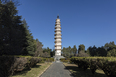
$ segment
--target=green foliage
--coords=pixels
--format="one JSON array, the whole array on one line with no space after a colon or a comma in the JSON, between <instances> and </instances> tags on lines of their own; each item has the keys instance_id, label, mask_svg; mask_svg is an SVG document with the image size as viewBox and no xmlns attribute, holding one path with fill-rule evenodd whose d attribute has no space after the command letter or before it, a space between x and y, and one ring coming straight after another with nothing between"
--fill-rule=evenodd
<instances>
[{"instance_id":1,"label":"green foliage","mask_svg":"<svg viewBox=\"0 0 116 77\"><path fill-rule=\"evenodd\" d=\"M30 69L38 63L42 62L41 61L41 58L33 57L20 57L6 56L0 56L0 77L8 77L12 75L16 72L19 71L23 71L25 69Z\"/></svg>"},{"instance_id":2,"label":"green foliage","mask_svg":"<svg viewBox=\"0 0 116 77\"><path fill-rule=\"evenodd\" d=\"M24 32L24 37L23 35L24 42L24 46L22 54L25 55L29 55L34 56L35 55L36 47L36 42L33 38L32 33L29 32L31 31L27 28L29 27L27 24L25 19L23 19L23 24L25 25L23 25L25 29Z\"/></svg>"},{"instance_id":3,"label":"green foliage","mask_svg":"<svg viewBox=\"0 0 116 77\"><path fill-rule=\"evenodd\" d=\"M106 56L111 57L112 56L116 57L116 46L114 42L115 41L111 41L113 42L107 43L103 46L97 48L96 46L95 48L95 44L93 47L89 47L86 52L91 56Z\"/></svg>"},{"instance_id":4,"label":"green foliage","mask_svg":"<svg viewBox=\"0 0 116 77\"><path fill-rule=\"evenodd\" d=\"M54 58L41 58L42 62L41 60L41 63L48 62L53 62L54 60Z\"/></svg>"},{"instance_id":5,"label":"green foliage","mask_svg":"<svg viewBox=\"0 0 116 77\"><path fill-rule=\"evenodd\" d=\"M13 75L14 71L13 69L13 65L15 61L15 58L13 57L3 56L1 57L0 55L0 77L8 77L12 75Z\"/></svg>"},{"instance_id":6,"label":"green foliage","mask_svg":"<svg viewBox=\"0 0 116 77\"><path fill-rule=\"evenodd\" d=\"M22 22L21 20L21 16L16 15L18 14L18 10L16 10L16 6L15 6L14 2L6 0L2 0L2 2L0 2L0 38L1 36L0 41L0 55L25 55L36 56L40 55L38 56L43 55L39 53L42 52L42 48L43 44L42 46L41 42L34 40L32 34L28 28L30 27L27 24L25 19L24 18Z\"/></svg>"},{"instance_id":7,"label":"green foliage","mask_svg":"<svg viewBox=\"0 0 116 77\"><path fill-rule=\"evenodd\" d=\"M83 70L87 70L85 69L90 68L91 72L94 74L96 70L96 69L100 68L99 69L103 70L105 74L109 77L116 77L116 68L115 70L116 66L116 58L114 57L74 57L70 59L71 61L72 62L78 65L79 68L83 68Z\"/></svg>"},{"instance_id":8,"label":"green foliage","mask_svg":"<svg viewBox=\"0 0 116 77\"><path fill-rule=\"evenodd\" d=\"M62 55L67 58L69 58L76 55L77 51L76 45L74 45L72 49L70 46L66 48L64 46L62 50Z\"/></svg>"},{"instance_id":9,"label":"green foliage","mask_svg":"<svg viewBox=\"0 0 116 77\"><path fill-rule=\"evenodd\" d=\"M91 56L106 56L107 54L107 52L103 46L102 47L98 47L98 48L94 45L93 47L89 47L86 52L87 53Z\"/></svg>"},{"instance_id":10,"label":"green foliage","mask_svg":"<svg viewBox=\"0 0 116 77\"><path fill-rule=\"evenodd\" d=\"M90 56L86 53L81 51L81 53L80 51L77 55L77 57L88 57Z\"/></svg>"},{"instance_id":11,"label":"green foliage","mask_svg":"<svg viewBox=\"0 0 116 77\"><path fill-rule=\"evenodd\" d=\"M77 49L75 44L72 49L72 51L74 55L75 56L77 52Z\"/></svg>"},{"instance_id":12,"label":"green foliage","mask_svg":"<svg viewBox=\"0 0 116 77\"><path fill-rule=\"evenodd\" d=\"M23 40L22 36L24 32L24 30L23 32L24 28L23 25L21 21L21 16L19 16L17 15L18 11L17 9L16 11L16 8L13 2L11 0L10 2L4 3L5 4L0 3L0 55L4 55L3 54L7 55L11 54L9 55L20 54L21 54L21 52L23 48Z\"/></svg>"},{"instance_id":13,"label":"green foliage","mask_svg":"<svg viewBox=\"0 0 116 77\"><path fill-rule=\"evenodd\" d=\"M112 42L108 43L105 44L104 47L107 51L107 56L111 57L112 56L116 57L116 46L113 40Z\"/></svg>"},{"instance_id":14,"label":"green foliage","mask_svg":"<svg viewBox=\"0 0 116 77\"><path fill-rule=\"evenodd\" d=\"M54 50L50 52L50 55L51 57L55 56L55 50Z\"/></svg>"},{"instance_id":15,"label":"green foliage","mask_svg":"<svg viewBox=\"0 0 116 77\"><path fill-rule=\"evenodd\" d=\"M113 50L109 50L107 54L107 56L110 56L108 57L112 56L116 57L116 49L111 49Z\"/></svg>"},{"instance_id":16,"label":"green foliage","mask_svg":"<svg viewBox=\"0 0 116 77\"><path fill-rule=\"evenodd\" d=\"M43 57L50 57L50 52L52 51L48 46L47 48L43 48Z\"/></svg>"},{"instance_id":17,"label":"green foliage","mask_svg":"<svg viewBox=\"0 0 116 77\"><path fill-rule=\"evenodd\" d=\"M85 47L82 43L81 45L79 45L78 53L83 52L85 52Z\"/></svg>"},{"instance_id":18,"label":"green foliage","mask_svg":"<svg viewBox=\"0 0 116 77\"><path fill-rule=\"evenodd\" d=\"M78 52L77 56L80 57L88 57L89 56L85 51L85 47L82 43L80 46L79 44Z\"/></svg>"},{"instance_id":19,"label":"green foliage","mask_svg":"<svg viewBox=\"0 0 116 77\"><path fill-rule=\"evenodd\" d=\"M61 58L60 61L62 62L69 63L70 62L70 58Z\"/></svg>"},{"instance_id":20,"label":"green foliage","mask_svg":"<svg viewBox=\"0 0 116 77\"><path fill-rule=\"evenodd\" d=\"M63 47L62 51L62 55L66 57L69 57L70 56L70 52L69 52L68 48Z\"/></svg>"},{"instance_id":21,"label":"green foliage","mask_svg":"<svg viewBox=\"0 0 116 77\"><path fill-rule=\"evenodd\" d=\"M43 47L42 43L37 39L35 41L36 47L35 56L34 54L35 57L42 56L43 55L43 51L42 47Z\"/></svg>"}]
</instances>

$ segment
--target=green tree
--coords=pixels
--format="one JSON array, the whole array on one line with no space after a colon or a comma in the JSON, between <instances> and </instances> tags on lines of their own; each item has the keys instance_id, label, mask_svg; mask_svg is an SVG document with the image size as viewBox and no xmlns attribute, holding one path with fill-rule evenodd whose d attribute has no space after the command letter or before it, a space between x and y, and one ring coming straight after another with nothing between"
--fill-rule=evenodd
<instances>
[{"instance_id":1,"label":"green tree","mask_svg":"<svg viewBox=\"0 0 116 77\"><path fill-rule=\"evenodd\" d=\"M107 52L107 56L112 56L116 57L115 53L116 55L116 46L113 40L112 42L108 43L105 44L104 47Z\"/></svg>"},{"instance_id":2,"label":"green tree","mask_svg":"<svg viewBox=\"0 0 116 77\"><path fill-rule=\"evenodd\" d=\"M113 56L116 57L116 49L111 49L113 50L108 51L107 56L109 57Z\"/></svg>"},{"instance_id":3,"label":"green tree","mask_svg":"<svg viewBox=\"0 0 116 77\"><path fill-rule=\"evenodd\" d=\"M36 45L35 56L34 54L35 57L42 56L43 55L43 51L42 47L43 47L42 43L37 39L35 41Z\"/></svg>"},{"instance_id":4,"label":"green tree","mask_svg":"<svg viewBox=\"0 0 116 77\"><path fill-rule=\"evenodd\" d=\"M76 56L81 57L88 57L90 55L88 54L87 54L89 50L85 51L85 47L82 43L81 45L79 45L78 51L78 55Z\"/></svg>"},{"instance_id":5,"label":"green tree","mask_svg":"<svg viewBox=\"0 0 116 77\"><path fill-rule=\"evenodd\" d=\"M78 53L83 52L85 52L85 47L83 44L79 45L78 52Z\"/></svg>"},{"instance_id":6,"label":"green tree","mask_svg":"<svg viewBox=\"0 0 116 77\"><path fill-rule=\"evenodd\" d=\"M107 52L104 48L103 45L102 47L98 47L96 51L97 55L96 53L96 56L107 56Z\"/></svg>"},{"instance_id":7,"label":"green tree","mask_svg":"<svg viewBox=\"0 0 116 77\"><path fill-rule=\"evenodd\" d=\"M108 43L105 44L104 47L107 51L111 50L116 48L116 46L113 40L112 42Z\"/></svg>"},{"instance_id":8,"label":"green tree","mask_svg":"<svg viewBox=\"0 0 116 77\"><path fill-rule=\"evenodd\" d=\"M24 28L21 20L21 18L22 17L17 15L18 11L17 9L16 11L16 7L12 1L5 3L3 4L0 0L0 54L3 55L3 54L8 55L20 54L23 48L23 40L22 36L24 31L23 32Z\"/></svg>"},{"instance_id":9,"label":"green tree","mask_svg":"<svg viewBox=\"0 0 116 77\"><path fill-rule=\"evenodd\" d=\"M107 52L103 46L97 48L95 45L92 47L91 46L87 49L87 53L91 56L106 56L107 54Z\"/></svg>"},{"instance_id":10,"label":"green tree","mask_svg":"<svg viewBox=\"0 0 116 77\"><path fill-rule=\"evenodd\" d=\"M63 56L65 56L65 51L66 53L65 48L64 46L63 49L61 51Z\"/></svg>"},{"instance_id":11,"label":"green tree","mask_svg":"<svg viewBox=\"0 0 116 77\"><path fill-rule=\"evenodd\" d=\"M77 52L77 49L75 44L72 49L72 51L74 55L75 56Z\"/></svg>"},{"instance_id":12,"label":"green tree","mask_svg":"<svg viewBox=\"0 0 116 77\"><path fill-rule=\"evenodd\" d=\"M24 33L23 37L24 41L23 39L24 43L24 45L22 46L24 46L22 54L25 55L29 55L34 56L35 54L36 48L36 44L33 42L35 42L33 38L32 33L29 32L31 31L27 28L29 27L27 24L25 19L24 18L22 23L25 25L23 25L25 29L23 35Z\"/></svg>"},{"instance_id":13,"label":"green tree","mask_svg":"<svg viewBox=\"0 0 116 77\"><path fill-rule=\"evenodd\" d=\"M90 56L95 56L96 54L97 47L95 45L92 47L90 46L87 50L86 54L87 52L88 54L89 52Z\"/></svg>"},{"instance_id":14,"label":"green tree","mask_svg":"<svg viewBox=\"0 0 116 77\"><path fill-rule=\"evenodd\" d=\"M43 57L50 57L50 53L52 50L52 48L51 50L48 46L47 48L43 48Z\"/></svg>"},{"instance_id":15,"label":"green tree","mask_svg":"<svg viewBox=\"0 0 116 77\"><path fill-rule=\"evenodd\" d=\"M50 54L51 57L55 56L55 49L52 50L52 48ZM61 53L61 55L62 55L62 54Z\"/></svg>"},{"instance_id":16,"label":"green tree","mask_svg":"<svg viewBox=\"0 0 116 77\"><path fill-rule=\"evenodd\" d=\"M72 52L70 45L68 48L68 52L69 52L71 58Z\"/></svg>"},{"instance_id":17,"label":"green tree","mask_svg":"<svg viewBox=\"0 0 116 77\"><path fill-rule=\"evenodd\" d=\"M70 55L69 49L64 47L63 46L62 53L64 57L69 57Z\"/></svg>"}]
</instances>

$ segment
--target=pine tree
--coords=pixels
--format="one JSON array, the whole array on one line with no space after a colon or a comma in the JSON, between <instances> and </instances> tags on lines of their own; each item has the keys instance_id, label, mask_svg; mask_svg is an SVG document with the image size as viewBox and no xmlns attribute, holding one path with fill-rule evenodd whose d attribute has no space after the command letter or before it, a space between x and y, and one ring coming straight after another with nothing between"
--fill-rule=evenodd
<instances>
[{"instance_id":1,"label":"pine tree","mask_svg":"<svg viewBox=\"0 0 116 77\"><path fill-rule=\"evenodd\" d=\"M18 11L17 9L16 11L16 8L13 2L12 1L5 3L6 4L2 4L0 1L0 38L1 36L0 41L0 53L2 54L6 54L10 55L9 54L11 55L16 54L20 54L20 52L22 49L22 37L21 37L23 33L23 26L21 20L21 16L19 16L17 15Z\"/></svg>"},{"instance_id":2,"label":"pine tree","mask_svg":"<svg viewBox=\"0 0 116 77\"><path fill-rule=\"evenodd\" d=\"M36 45L32 35L33 34L29 32L31 31L27 28L29 27L27 24L25 19L23 19L24 28L25 28L23 35L24 34L23 36L24 40L23 39L24 43L23 48L24 46L22 54L25 55L31 55L31 56L35 55L36 47Z\"/></svg>"}]
</instances>

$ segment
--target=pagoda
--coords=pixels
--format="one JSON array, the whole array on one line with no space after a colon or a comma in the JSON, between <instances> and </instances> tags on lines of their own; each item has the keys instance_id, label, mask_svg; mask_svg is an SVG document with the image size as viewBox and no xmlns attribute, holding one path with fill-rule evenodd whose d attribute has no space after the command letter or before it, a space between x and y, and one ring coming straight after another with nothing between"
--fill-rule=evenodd
<instances>
[{"instance_id":1,"label":"pagoda","mask_svg":"<svg viewBox=\"0 0 116 77\"><path fill-rule=\"evenodd\" d=\"M62 40L61 35L62 37L61 30L61 26L59 16L58 14L55 24L55 35L54 33L55 39L54 37L55 41L54 44L55 42L55 56L61 56L61 47L62 49L61 41L62 43L61 38Z\"/></svg>"}]
</instances>

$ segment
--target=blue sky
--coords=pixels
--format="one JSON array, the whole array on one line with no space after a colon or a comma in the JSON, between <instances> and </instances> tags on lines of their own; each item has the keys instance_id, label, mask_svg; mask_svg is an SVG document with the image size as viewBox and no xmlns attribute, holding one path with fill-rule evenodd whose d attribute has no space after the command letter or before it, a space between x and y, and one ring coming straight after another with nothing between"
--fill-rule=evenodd
<instances>
[{"instance_id":1,"label":"blue sky","mask_svg":"<svg viewBox=\"0 0 116 77\"><path fill-rule=\"evenodd\" d=\"M90 46L92 46L94 45L98 47L105 45L105 43L113 41L116 42L116 0L19 0L19 1L21 5L16 8L19 10L18 15L21 15L23 20L24 17L25 19L28 24L30 31L31 31L34 38L34 39L38 38L41 43L45 46L42 47L48 47L52 49L54 48L54 35L55 21L57 17L58 13L61 20L62 34L62 47L66 47L71 46L72 48L75 44L77 47L81 44L84 44L86 49Z\"/></svg>"}]
</instances>

